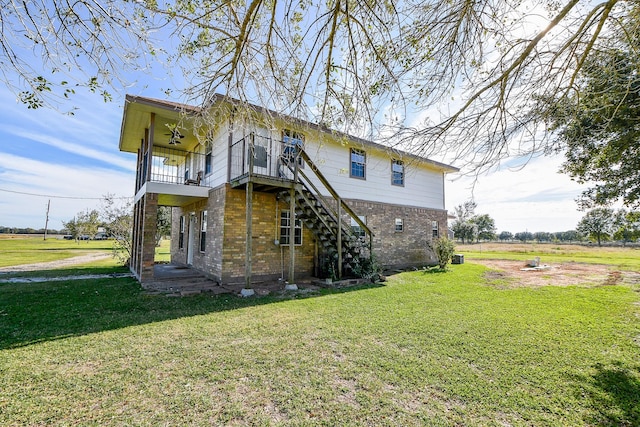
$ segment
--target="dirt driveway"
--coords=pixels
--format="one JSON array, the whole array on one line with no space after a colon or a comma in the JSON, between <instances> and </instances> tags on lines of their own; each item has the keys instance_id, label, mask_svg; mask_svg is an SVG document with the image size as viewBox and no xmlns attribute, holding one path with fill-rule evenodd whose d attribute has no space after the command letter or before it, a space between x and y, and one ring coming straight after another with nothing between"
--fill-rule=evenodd
<instances>
[{"instance_id":1,"label":"dirt driveway","mask_svg":"<svg viewBox=\"0 0 640 427\"><path fill-rule=\"evenodd\" d=\"M490 268L485 274L489 284L502 288L525 287L534 287L551 285L558 286L569 286L574 285L593 286L612 285L624 283L640 284L640 272L621 271L606 265L578 263L574 262L541 264L542 268L534 270L528 269L524 261L474 259L471 263L481 264Z\"/></svg>"},{"instance_id":2,"label":"dirt driveway","mask_svg":"<svg viewBox=\"0 0 640 427\"><path fill-rule=\"evenodd\" d=\"M28 264L17 265L4 267L0 267L0 273L7 273L44 270L54 269L67 267L99 260L106 259L112 256L111 253L101 252L95 252L88 254L54 261Z\"/></svg>"}]
</instances>

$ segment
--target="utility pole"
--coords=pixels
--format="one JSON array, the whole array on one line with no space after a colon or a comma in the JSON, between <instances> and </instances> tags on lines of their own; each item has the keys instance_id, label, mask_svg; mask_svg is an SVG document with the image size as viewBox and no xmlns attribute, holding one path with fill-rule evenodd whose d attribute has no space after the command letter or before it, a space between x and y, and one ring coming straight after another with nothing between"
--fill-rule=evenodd
<instances>
[{"instance_id":1,"label":"utility pole","mask_svg":"<svg viewBox=\"0 0 640 427\"><path fill-rule=\"evenodd\" d=\"M49 218L50 204L50 199L49 199L47 204L46 217L44 232L44 239L46 242L47 235L47 231Z\"/></svg>"}]
</instances>

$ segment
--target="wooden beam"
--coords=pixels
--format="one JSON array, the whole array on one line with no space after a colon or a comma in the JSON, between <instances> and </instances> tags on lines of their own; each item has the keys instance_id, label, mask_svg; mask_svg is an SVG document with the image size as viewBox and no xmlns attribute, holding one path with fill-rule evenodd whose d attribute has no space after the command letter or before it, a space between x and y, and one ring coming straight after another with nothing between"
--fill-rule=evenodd
<instances>
[{"instance_id":1,"label":"wooden beam","mask_svg":"<svg viewBox=\"0 0 640 427\"><path fill-rule=\"evenodd\" d=\"M342 222L341 218L342 208L342 203L340 198L338 196L337 201L337 220L338 224L337 237L338 263L338 279L342 279Z\"/></svg>"}]
</instances>

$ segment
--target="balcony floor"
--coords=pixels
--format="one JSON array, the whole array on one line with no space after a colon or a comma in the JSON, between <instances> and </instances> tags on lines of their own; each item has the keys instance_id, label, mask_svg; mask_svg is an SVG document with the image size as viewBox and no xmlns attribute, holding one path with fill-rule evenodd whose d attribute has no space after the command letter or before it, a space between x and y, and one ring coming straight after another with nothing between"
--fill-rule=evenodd
<instances>
[{"instance_id":1,"label":"balcony floor","mask_svg":"<svg viewBox=\"0 0 640 427\"><path fill-rule=\"evenodd\" d=\"M247 183L250 181L254 183L254 191L265 192L276 192L291 188L293 181L286 178L279 178L266 175L252 174L250 178L248 174L244 174L231 180L231 188L245 188Z\"/></svg>"},{"instance_id":2,"label":"balcony floor","mask_svg":"<svg viewBox=\"0 0 640 427\"><path fill-rule=\"evenodd\" d=\"M139 190L135 197L134 202L136 202L145 194L150 193L154 193L158 194L158 204L162 206L183 206L201 199L208 198L210 188L205 186L187 185L174 184L154 182L147 182Z\"/></svg>"}]
</instances>

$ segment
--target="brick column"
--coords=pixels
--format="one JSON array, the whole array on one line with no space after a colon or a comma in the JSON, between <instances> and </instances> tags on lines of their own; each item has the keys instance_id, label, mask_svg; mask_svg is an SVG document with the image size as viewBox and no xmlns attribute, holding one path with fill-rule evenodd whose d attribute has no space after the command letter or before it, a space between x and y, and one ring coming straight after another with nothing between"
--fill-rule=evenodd
<instances>
[{"instance_id":1,"label":"brick column","mask_svg":"<svg viewBox=\"0 0 640 427\"><path fill-rule=\"evenodd\" d=\"M157 226L158 194L152 193L148 193L144 195L141 237L140 247L141 251L140 262L141 266L139 274L139 279L141 283L148 281L153 280L154 276L154 269L155 247L156 243L155 238Z\"/></svg>"}]
</instances>

